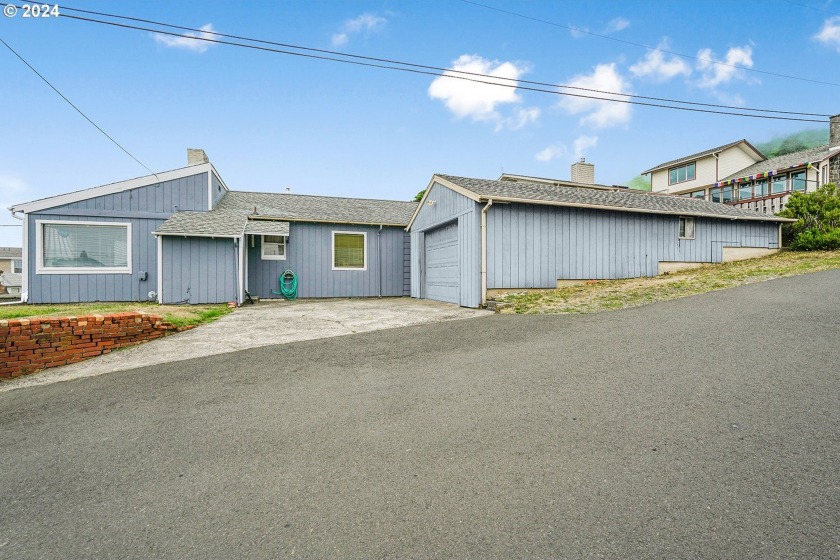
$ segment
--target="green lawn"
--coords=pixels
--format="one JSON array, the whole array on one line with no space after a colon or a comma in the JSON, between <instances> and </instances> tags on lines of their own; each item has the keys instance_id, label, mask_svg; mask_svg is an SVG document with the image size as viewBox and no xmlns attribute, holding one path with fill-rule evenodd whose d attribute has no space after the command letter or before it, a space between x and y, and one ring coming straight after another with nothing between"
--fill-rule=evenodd
<instances>
[{"instance_id":1,"label":"green lawn","mask_svg":"<svg viewBox=\"0 0 840 560\"><path fill-rule=\"evenodd\" d=\"M42 305L18 305L0 306L0 320L43 317L76 316L102 314L121 312L137 312L145 314L162 316L164 320L170 322L179 327L200 325L214 320L232 311L226 304L204 305L160 305L152 303L134 302L118 302L114 303L96 302L97 303Z\"/></svg>"},{"instance_id":2,"label":"green lawn","mask_svg":"<svg viewBox=\"0 0 840 560\"><path fill-rule=\"evenodd\" d=\"M717 265L708 265L695 269L649 278L640 278L621 280L590 281L583 285L525 293L515 291L496 297L497 301L508 304L502 309L502 313L590 313L632 307L767 280L825 270L840 268L840 251L822 252L800 252L784 251L770 257Z\"/></svg>"}]
</instances>

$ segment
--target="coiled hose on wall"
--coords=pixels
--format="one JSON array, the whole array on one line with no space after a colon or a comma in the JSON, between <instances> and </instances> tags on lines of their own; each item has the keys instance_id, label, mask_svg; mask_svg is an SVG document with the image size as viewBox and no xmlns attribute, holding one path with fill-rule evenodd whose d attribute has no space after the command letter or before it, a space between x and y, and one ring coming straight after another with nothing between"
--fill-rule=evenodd
<instances>
[{"instance_id":1,"label":"coiled hose on wall","mask_svg":"<svg viewBox=\"0 0 840 560\"><path fill-rule=\"evenodd\" d=\"M295 300L297 297L298 282L296 274L291 270L287 269L279 278L279 291L271 290L272 293L276 295L281 295L288 300Z\"/></svg>"}]
</instances>

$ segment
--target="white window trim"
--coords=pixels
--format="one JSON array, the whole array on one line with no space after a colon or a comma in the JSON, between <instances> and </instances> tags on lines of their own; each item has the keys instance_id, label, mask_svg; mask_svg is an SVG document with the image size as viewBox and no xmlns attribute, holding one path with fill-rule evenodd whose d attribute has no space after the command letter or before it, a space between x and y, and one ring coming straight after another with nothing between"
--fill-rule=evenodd
<instances>
[{"instance_id":1,"label":"white window trim","mask_svg":"<svg viewBox=\"0 0 840 560\"><path fill-rule=\"evenodd\" d=\"M265 239L266 235L260 235L261 243L261 260L286 260L286 255L288 243L288 236L274 236L277 237L284 237L284 244L283 242L284 249L284 255L265 255Z\"/></svg>"},{"instance_id":2,"label":"white window trim","mask_svg":"<svg viewBox=\"0 0 840 560\"><path fill-rule=\"evenodd\" d=\"M12 271L10 272L17 274L22 274L23 270L22 258L20 259L12 259L12 266L11 264ZM20 270L14 264L18 262L19 262L21 263Z\"/></svg>"},{"instance_id":3,"label":"white window trim","mask_svg":"<svg viewBox=\"0 0 840 560\"><path fill-rule=\"evenodd\" d=\"M331 254L332 266L332 270L337 271L367 271L367 260L368 249L367 244L367 232L351 231L332 231L332 250ZM352 267L335 267L335 240L336 234L362 235L364 240L363 243L363 257L364 265L362 268Z\"/></svg>"},{"instance_id":4,"label":"white window trim","mask_svg":"<svg viewBox=\"0 0 840 560\"><path fill-rule=\"evenodd\" d=\"M679 219L682 220L686 220L686 231L687 233L689 220L691 221L692 225L692 236L679 236L679 221L678 224L678 235L679 239L688 240L694 240L696 237L696 218L689 216L680 216Z\"/></svg>"},{"instance_id":5,"label":"white window trim","mask_svg":"<svg viewBox=\"0 0 840 560\"><path fill-rule=\"evenodd\" d=\"M35 232L36 236L36 274L132 274L132 228L130 222L111 222L52 220L36 220ZM106 268L98 267L43 267L43 226L52 224L63 225L118 226L126 228L127 232L127 266Z\"/></svg>"},{"instance_id":6,"label":"white window trim","mask_svg":"<svg viewBox=\"0 0 840 560\"><path fill-rule=\"evenodd\" d=\"M668 184L669 186L688 182L696 180L697 176L697 160L689 162L683 164L672 167L667 169ZM693 164L695 168L695 176L690 179L686 178L685 180L681 181L678 180L672 183L670 179L670 174L671 170L678 169L685 167L686 169L686 177L688 176L687 171L687 167Z\"/></svg>"}]
</instances>

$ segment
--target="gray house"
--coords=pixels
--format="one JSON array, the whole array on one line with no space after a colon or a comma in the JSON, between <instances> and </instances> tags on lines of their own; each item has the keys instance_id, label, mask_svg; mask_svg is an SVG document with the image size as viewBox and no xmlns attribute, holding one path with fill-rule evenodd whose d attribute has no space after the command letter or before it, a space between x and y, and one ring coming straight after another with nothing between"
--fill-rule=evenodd
<instances>
[{"instance_id":1,"label":"gray house","mask_svg":"<svg viewBox=\"0 0 840 560\"><path fill-rule=\"evenodd\" d=\"M409 240L405 227L418 204L406 202L230 191L202 150L189 150L188 167L12 206L10 210L24 221L22 298L31 303L152 300L162 303L243 302L247 293L264 298L276 297L280 276L287 268L297 273L299 297L397 296L408 295L410 287Z\"/></svg>"},{"instance_id":2,"label":"gray house","mask_svg":"<svg viewBox=\"0 0 840 560\"><path fill-rule=\"evenodd\" d=\"M408 226L411 236L411 297L435 299L474 308L483 304L492 290L554 288L568 281L652 276L698 263L715 263L769 254L779 249L782 218L696 199L593 185L570 186L570 183L508 175L497 181L434 174Z\"/></svg>"}]
</instances>

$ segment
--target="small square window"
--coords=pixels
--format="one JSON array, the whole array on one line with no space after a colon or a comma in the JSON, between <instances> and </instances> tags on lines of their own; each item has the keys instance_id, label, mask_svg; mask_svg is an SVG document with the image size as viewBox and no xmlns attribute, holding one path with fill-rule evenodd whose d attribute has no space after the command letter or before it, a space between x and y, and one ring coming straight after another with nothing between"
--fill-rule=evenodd
<instances>
[{"instance_id":1,"label":"small square window","mask_svg":"<svg viewBox=\"0 0 840 560\"><path fill-rule=\"evenodd\" d=\"M695 219L692 217L679 217L679 237L682 239L695 239Z\"/></svg>"},{"instance_id":2,"label":"small square window","mask_svg":"<svg viewBox=\"0 0 840 560\"><path fill-rule=\"evenodd\" d=\"M266 235L262 237L262 260L286 260L286 236L274 236Z\"/></svg>"},{"instance_id":3,"label":"small square window","mask_svg":"<svg viewBox=\"0 0 840 560\"><path fill-rule=\"evenodd\" d=\"M366 270L366 233L348 232L333 232L333 270Z\"/></svg>"}]
</instances>

